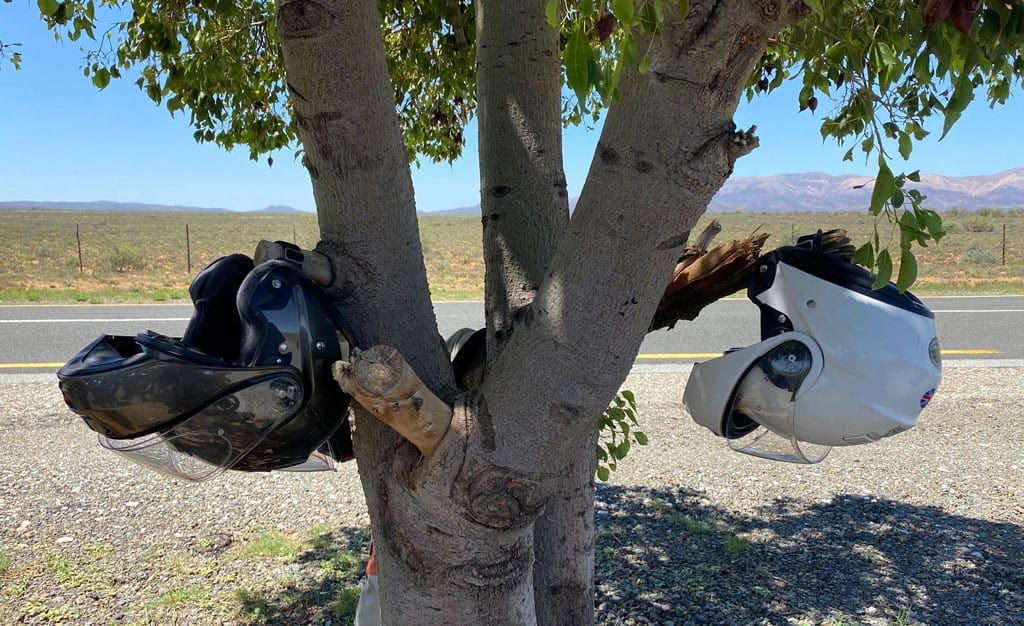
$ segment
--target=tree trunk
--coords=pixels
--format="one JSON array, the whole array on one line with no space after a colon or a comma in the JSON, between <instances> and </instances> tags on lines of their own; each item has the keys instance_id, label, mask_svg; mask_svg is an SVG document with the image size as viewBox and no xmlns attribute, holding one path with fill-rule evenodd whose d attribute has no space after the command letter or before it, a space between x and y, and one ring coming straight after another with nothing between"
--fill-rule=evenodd
<instances>
[{"instance_id":1,"label":"tree trunk","mask_svg":"<svg viewBox=\"0 0 1024 626\"><path fill-rule=\"evenodd\" d=\"M488 332L488 360L492 362L499 355L513 328L513 317L531 303L569 218L566 185L562 163L559 33L547 24L544 11L545 0L480 0L477 7L477 83L483 248L485 260L485 310Z\"/></svg>"},{"instance_id":2,"label":"tree trunk","mask_svg":"<svg viewBox=\"0 0 1024 626\"><path fill-rule=\"evenodd\" d=\"M766 42L803 5L793 0L695 2L685 24L666 23L661 38L652 41L649 72L625 71L621 87L623 98L611 108L577 211L567 228L558 125L558 35L543 23L544 0L515 3L483 0L478 6L482 186L488 271L488 321L494 348L483 383L476 391L458 397L433 315L423 266L410 176L385 60L376 3L371 0L276 0L287 78L318 208L323 239L317 250L331 258L335 277L331 295L352 326L358 348L383 343L396 349L426 387L453 411L447 434L419 449L362 408L357 413L354 445L378 551L382 612L385 624L576 624L591 621L592 515L595 418L607 405L628 372L689 231L749 144L749 137L734 132L731 118L746 78Z\"/></svg>"}]
</instances>

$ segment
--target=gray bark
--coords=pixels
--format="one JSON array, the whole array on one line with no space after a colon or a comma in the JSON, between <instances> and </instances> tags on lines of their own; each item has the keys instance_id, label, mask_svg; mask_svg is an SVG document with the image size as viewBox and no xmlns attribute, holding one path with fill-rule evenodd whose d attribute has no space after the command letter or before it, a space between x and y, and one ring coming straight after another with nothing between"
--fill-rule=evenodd
<instances>
[{"instance_id":1,"label":"gray bark","mask_svg":"<svg viewBox=\"0 0 1024 626\"><path fill-rule=\"evenodd\" d=\"M486 311L489 361L494 361L511 335L514 319L532 300L569 220L567 192L562 163L561 126L561 79L558 32L547 24L544 15L545 0L522 2L483 0L477 6L478 105L483 243L486 268ZM583 607L573 613L592 615L592 568L586 550L592 545L593 463L582 463L589 468L558 477L553 490L560 495L545 506L535 523L534 599L538 624L583 623L575 620L563 621L567 601Z\"/></svg>"},{"instance_id":2,"label":"gray bark","mask_svg":"<svg viewBox=\"0 0 1024 626\"><path fill-rule=\"evenodd\" d=\"M482 3L481 10L481 152L488 272L489 327L503 331L481 388L456 398L450 368L437 334L423 267L409 170L396 119L375 3L370 0L277 0L287 75L319 211L323 240L317 249L332 258L336 279L331 295L354 327L359 347L383 342L397 349L427 386L456 409L450 429L429 459L365 411L357 414L355 449L377 544L383 614L385 624L498 623L586 623L592 562L592 488L594 421L626 376L688 232L745 148L738 144L731 118L745 81L767 38L796 15L797 0L695 2L684 25L666 24L663 38L654 41L648 73L625 72L622 99L610 111L577 212L565 230L565 197L551 84L558 71L557 41L543 24L542 1ZM573 594L576 601L552 602L562 592ZM539 567L550 558L557 568Z\"/></svg>"},{"instance_id":3,"label":"gray bark","mask_svg":"<svg viewBox=\"0 0 1024 626\"><path fill-rule=\"evenodd\" d=\"M510 2L503 0L480 0L477 7L477 85L483 243L486 271L485 309L487 318L489 362L496 358L512 330L514 316L531 302L569 219L565 178L562 163L559 34L545 22L544 11L545 0Z\"/></svg>"}]
</instances>

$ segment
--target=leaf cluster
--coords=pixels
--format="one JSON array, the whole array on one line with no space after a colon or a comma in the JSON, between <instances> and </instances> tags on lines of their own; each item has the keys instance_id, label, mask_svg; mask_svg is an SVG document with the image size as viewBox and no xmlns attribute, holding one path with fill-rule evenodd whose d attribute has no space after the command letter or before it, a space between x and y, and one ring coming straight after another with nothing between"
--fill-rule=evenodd
<instances>
[{"instance_id":1,"label":"leaf cluster","mask_svg":"<svg viewBox=\"0 0 1024 626\"><path fill-rule=\"evenodd\" d=\"M666 11L675 11L678 21L684 20L689 10L691 0L547 0L546 15L549 25L560 30L563 54L564 82L575 97L565 99L563 106L563 119L568 124L580 124L588 117L594 121L599 120L600 112L621 95L618 88L623 69L636 66L642 74L647 70L651 48L666 19Z\"/></svg>"},{"instance_id":2,"label":"leaf cluster","mask_svg":"<svg viewBox=\"0 0 1024 626\"><path fill-rule=\"evenodd\" d=\"M938 242L943 232L939 215L923 208L924 197L914 189L904 189L904 182L918 182L917 173L894 175L888 163L897 156L909 161L915 144L930 134L925 128L931 118L941 118L944 138L982 87L991 105L1004 103L1014 84L1020 85L1024 76L1024 3L987 2L969 23L926 20L924 12L930 4L901 0L805 0L812 14L780 34L766 51L749 83L747 97L770 92L789 79L801 81L797 107L814 112L821 96L839 103L822 117L821 138L852 143L843 160L853 160L855 151L877 156L879 166L868 211L878 217L874 239L858 251L857 261L877 271L880 287L892 276L893 265L889 245L880 240L878 229L883 220L899 231L900 267L897 285L905 290L917 275L912 246Z\"/></svg>"},{"instance_id":3,"label":"leaf cluster","mask_svg":"<svg viewBox=\"0 0 1024 626\"><path fill-rule=\"evenodd\" d=\"M616 470L619 462L626 457L634 443L638 445L648 445L648 436L636 428L639 424L636 415L635 395L630 390L622 390L614 399L612 403L603 413L597 422L601 437L595 451L597 459L596 476L603 481L607 481L612 471Z\"/></svg>"},{"instance_id":4,"label":"leaf cluster","mask_svg":"<svg viewBox=\"0 0 1024 626\"><path fill-rule=\"evenodd\" d=\"M156 104L165 106L171 115L186 111L197 142L212 142L227 149L246 145L252 158L289 146L297 147L297 136L276 28L276 10L272 0L196 0L189 2L166 0L36 0L42 18L58 39L96 42L85 54L84 74L101 90L113 79L131 76L139 88ZM414 3L399 0L379 0L387 58L395 90L396 106L412 159L419 153L435 160L455 160L464 146L463 129L474 113L475 57L473 3L466 1L433 0ZM10 57L16 65L21 56Z\"/></svg>"}]
</instances>

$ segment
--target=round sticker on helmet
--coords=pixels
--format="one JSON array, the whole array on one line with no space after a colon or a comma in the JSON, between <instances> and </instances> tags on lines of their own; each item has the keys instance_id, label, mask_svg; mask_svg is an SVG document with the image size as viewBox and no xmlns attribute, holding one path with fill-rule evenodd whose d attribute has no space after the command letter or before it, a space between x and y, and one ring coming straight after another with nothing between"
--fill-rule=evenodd
<instances>
[{"instance_id":1,"label":"round sticker on helmet","mask_svg":"<svg viewBox=\"0 0 1024 626\"><path fill-rule=\"evenodd\" d=\"M925 408L930 401L933 397L935 393L936 389L933 388L925 392L922 396L920 402L921 409Z\"/></svg>"}]
</instances>

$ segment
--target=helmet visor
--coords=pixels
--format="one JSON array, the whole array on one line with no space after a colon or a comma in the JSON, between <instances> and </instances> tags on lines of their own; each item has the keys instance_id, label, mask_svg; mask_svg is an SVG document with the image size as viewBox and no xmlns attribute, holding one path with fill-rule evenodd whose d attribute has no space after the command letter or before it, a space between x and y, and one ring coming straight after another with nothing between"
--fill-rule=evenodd
<instances>
[{"instance_id":1,"label":"helmet visor","mask_svg":"<svg viewBox=\"0 0 1024 626\"><path fill-rule=\"evenodd\" d=\"M821 462L830 451L831 447L801 441L796 409L798 398L821 371L821 353L816 343L796 338L780 343L760 357L746 373L737 388L727 415L725 429L730 446L734 450L767 459L806 464Z\"/></svg>"},{"instance_id":2,"label":"helmet visor","mask_svg":"<svg viewBox=\"0 0 1024 626\"><path fill-rule=\"evenodd\" d=\"M303 404L302 386L295 376L288 374L278 374L252 383L231 393L225 394L192 416L163 431L132 439L113 439L100 435L100 444L142 465L172 477L194 482L209 479L232 467L255 448L274 430L293 417Z\"/></svg>"}]
</instances>

